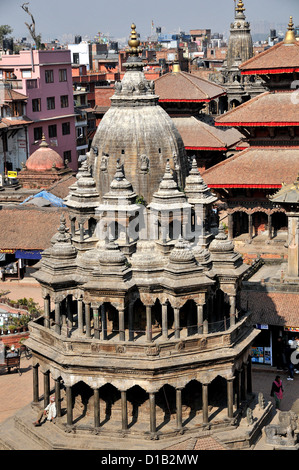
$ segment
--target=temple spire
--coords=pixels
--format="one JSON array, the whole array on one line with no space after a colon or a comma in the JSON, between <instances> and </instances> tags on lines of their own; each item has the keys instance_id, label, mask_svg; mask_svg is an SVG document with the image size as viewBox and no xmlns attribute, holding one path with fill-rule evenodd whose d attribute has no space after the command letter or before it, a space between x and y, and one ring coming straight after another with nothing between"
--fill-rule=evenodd
<instances>
[{"instance_id":1,"label":"temple spire","mask_svg":"<svg viewBox=\"0 0 299 470\"><path fill-rule=\"evenodd\" d=\"M291 44L295 42L296 42L296 38L294 28L293 18L294 17L290 16L290 20L288 25L288 29L285 36L284 43L287 44Z\"/></svg>"},{"instance_id":2,"label":"temple spire","mask_svg":"<svg viewBox=\"0 0 299 470\"><path fill-rule=\"evenodd\" d=\"M129 51L132 56L137 56L139 51L140 41L138 38L138 35L136 31L136 25L133 23L131 26L131 33L130 38L128 42L128 44L130 47Z\"/></svg>"}]
</instances>

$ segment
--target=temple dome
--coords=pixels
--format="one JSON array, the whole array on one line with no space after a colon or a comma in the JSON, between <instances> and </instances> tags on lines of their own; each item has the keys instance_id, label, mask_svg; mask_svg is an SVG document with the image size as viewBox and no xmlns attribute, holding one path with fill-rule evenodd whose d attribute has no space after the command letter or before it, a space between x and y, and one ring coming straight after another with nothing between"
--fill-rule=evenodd
<instances>
[{"instance_id":1,"label":"temple dome","mask_svg":"<svg viewBox=\"0 0 299 470\"><path fill-rule=\"evenodd\" d=\"M49 147L49 145L46 141L44 135L41 142L39 148L35 152L31 154L26 163L27 170L34 171L45 171L50 170L54 168L61 169L66 168L62 158L56 151Z\"/></svg>"},{"instance_id":2,"label":"temple dome","mask_svg":"<svg viewBox=\"0 0 299 470\"><path fill-rule=\"evenodd\" d=\"M126 179L132 183L134 192L150 202L152 194L158 189L161 177L164 173L166 163L168 159L180 188L184 186L184 181L187 174L187 158L183 141L171 118L158 103L159 97L155 94L154 83L147 80L144 75L142 59L135 53L130 50L130 55L125 65L126 72L121 82L115 83L115 92L111 99L111 106L105 114L98 127L91 146L89 161L101 196L107 192L114 177L116 161L120 160Z\"/></svg>"}]
</instances>

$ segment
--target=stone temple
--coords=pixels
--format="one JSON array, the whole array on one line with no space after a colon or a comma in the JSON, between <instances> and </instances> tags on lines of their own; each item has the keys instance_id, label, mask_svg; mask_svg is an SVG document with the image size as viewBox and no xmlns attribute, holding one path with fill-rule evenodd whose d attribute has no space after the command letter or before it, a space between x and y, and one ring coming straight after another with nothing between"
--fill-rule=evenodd
<instances>
[{"instance_id":1,"label":"stone temple","mask_svg":"<svg viewBox=\"0 0 299 470\"><path fill-rule=\"evenodd\" d=\"M213 207L216 198L210 191L198 171L195 159L189 172L180 136L156 102L157 98L144 80L134 50L127 64L127 71L112 100L113 105L101 123L93 143L94 150L83 164L65 202L68 208L70 227L64 215L50 247L43 252L39 270L35 275L41 286L44 299L44 315L30 322L30 336L27 343L33 353L33 401L27 417L32 424L37 408L49 403L50 396L54 391L58 417L46 435L47 425L29 431L37 441L42 434L49 448L80 448L83 438L87 448L104 449L133 448L166 448L171 439L181 439L183 434L227 431L226 440L241 439L235 433L245 408L252 400L250 347L258 332L250 324L250 314L240 308L240 294L242 279L248 268L215 218ZM138 48L134 25L130 43L131 48ZM41 373L44 388L41 399L39 387ZM144 204L138 198L141 194L148 204ZM247 439L252 428L246 427ZM106 167L101 168L103 155Z\"/></svg>"}]
</instances>

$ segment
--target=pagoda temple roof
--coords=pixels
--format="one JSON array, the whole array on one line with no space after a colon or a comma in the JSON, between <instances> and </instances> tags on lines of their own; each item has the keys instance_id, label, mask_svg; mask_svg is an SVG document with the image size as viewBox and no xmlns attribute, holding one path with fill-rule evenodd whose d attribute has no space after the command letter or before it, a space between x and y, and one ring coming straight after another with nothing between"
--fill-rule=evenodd
<instances>
[{"instance_id":1,"label":"pagoda temple roof","mask_svg":"<svg viewBox=\"0 0 299 470\"><path fill-rule=\"evenodd\" d=\"M219 163L202 173L203 179L210 188L275 188L279 189L283 183L292 183L297 177L299 166L299 148L255 148L249 147L249 148Z\"/></svg>"},{"instance_id":2,"label":"pagoda temple roof","mask_svg":"<svg viewBox=\"0 0 299 470\"><path fill-rule=\"evenodd\" d=\"M208 102L226 93L225 89L218 85L192 74L185 72L179 71L174 73L171 72L163 75L155 80L155 93L159 96L159 102Z\"/></svg>"},{"instance_id":3,"label":"pagoda temple roof","mask_svg":"<svg viewBox=\"0 0 299 470\"><path fill-rule=\"evenodd\" d=\"M278 43L266 50L256 55L239 66L240 70L243 75L248 74L253 75L258 74L291 73L299 70L299 42L297 41L292 44L285 44L283 41Z\"/></svg>"},{"instance_id":4,"label":"pagoda temple roof","mask_svg":"<svg viewBox=\"0 0 299 470\"><path fill-rule=\"evenodd\" d=\"M225 151L229 148L234 146L242 140L243 136L238 130L233 128L224 130L217 128L213 125L210 125L193 116L188 117L173 117L172 119L182 138L186 149L193 150L202 150Z\"/></svg>"},{"instance_id":5,"label":"pagoda temple roof","mask_svg":"<svg viewBox=\"0 0 299 470\"><path fill-rule=\"evenodd\" d=\"M271 92L268 91L257 96L224 114L217 118L215 125L220 126L251 127L255 126L276 127L292 125L290 126L299 126L299 110L296 97L294 90L289 91Z\"/></svg>"}]
</instances>

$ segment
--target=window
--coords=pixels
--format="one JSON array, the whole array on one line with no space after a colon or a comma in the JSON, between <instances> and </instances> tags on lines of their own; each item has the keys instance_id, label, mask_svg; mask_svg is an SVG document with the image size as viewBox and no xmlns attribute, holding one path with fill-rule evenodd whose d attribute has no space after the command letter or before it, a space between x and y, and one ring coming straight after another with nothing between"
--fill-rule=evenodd
<instances>
[{"instance_id":1,"label":"window","mask_svg":"<svg viewBox=\"0 0 299 470\"><path fill-rule=\"evenodd\" d=\"M53 138L57 137L57 126L55 125L50 125L49 124L48 129L49 138Z\"/></svg>"},{"instance_id":2,"label":"window","mask_svg":"<svg viewBox=\"0 0 299 470\"><path fill-rule=\"evenodd\" d=\"M39 98L37 98L32 100L32 110L33 112L37 112L41 111L41 99Z\"/></svg>"},{"instance_id":3,"label":"window","mask_svg":"<svg viewBox=\"0 0 299 470\"><path fill-rule=\"evenodd\" d=\"M34 128L34 140L37 141L42 139L43 131L42 127L36 127L38 128Z\"/></svg>"},{"instance_id":4,"label":"window","mask_svg":"<svg viewBox=\"0 0 299 470\"><path fill-rule=\"evenodd\" d=\"M60 69L59 72L59 80L60 82L64 82L67 81L67 69Z\"/></svg>"},{"instance_id":5,"label":"window","mask_svg":"<svg viewBox=\"0 0 299 470\"><path fill-rule=\"evenodd\" d=\"M62 95L61 98L61 108L67 108L69 105L68 95Z\"/></svg>"},{"instance_id":6,"label":"window","mask_svg":"<svg viewBox=\"0 0 299 470\"><path fill-rule=\"evenodd\" d=\"M63 135L67 135L70 134L70 122L65 122L67 123L63 123L62 126L62 133Z\"/></svg>"},{"instance_id":7,"label":"window","mask_svg":"<svg viewBox=\"0 0 299 470\"><path fill-rule=\"evenodd\" d=\"M79 64L79 53L73 53L73 63L75 64Z\"/></svg>"},{"instance_id":8,"label":"window","mask_svg":"<svg viewBox=\"0 0 299 470\"><path fill-rule=\"evenodd\" d=\"M66 161L69 162L71 162L72 158L71 151L69 150L70 151L65 151L63 154L64 163L66 163Z\"/></svg>"},{"instance_id":9,"label":"window","mask_svg":"<svg viewBox=\"0 0 299 470\"><path fill-rule=\"evenodd\" d=\"M46 83L53 83L54 81L54 77L53 70L46 70L45 73L45 79Z\"/></svg>"},{"instance_id":10,"label":"window","mask_svg":"<svg viewBox=\"0 0 299 470\"><path fill-rule=\"evenodd\" d=\"M22 70L22 78L31 78L32 74L31 70Z\"/></svg>"},{"instance_id":11,"label":"window","mask_svg":"<svg viewBox=\"0 0 299 470\"><path fill-rule=\"evenodd\" d=\"M37 80L35 79L31 79L26 81L27 87L27 89L32 89L37 88Z\"/></svg>"},{"instance_id":12,"label":"window","mask_svg":"<svg viewBox=\"0 0 299 470\"><path fill-rule=\"evenodd\" d=\"M55 97L48 97L47 100L47 108L48 110L52 110L55 109Z\"/></svg>"}]
</instances>

